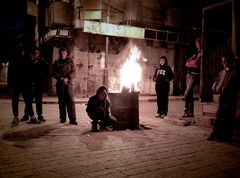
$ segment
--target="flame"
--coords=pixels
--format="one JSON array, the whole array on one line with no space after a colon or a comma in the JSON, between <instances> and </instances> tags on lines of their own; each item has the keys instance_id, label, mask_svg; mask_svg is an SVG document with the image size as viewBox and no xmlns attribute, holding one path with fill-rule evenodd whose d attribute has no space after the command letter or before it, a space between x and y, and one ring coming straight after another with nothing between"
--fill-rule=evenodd
<instances>
[{"instance_id":1,"label":"flame","mask_svg":"<svg viewBox=\"0 0 240 178\"><path fill-rule=\"evenodd\" d=\"M121 82L120 87L121 91L122 91L124 87L129 89L129 91L139 91L138 85L141 79L142 68L141 67L137 62L140 58L141 54L141 51L136 47L138 46L134 46L132 47L131 47L129 56L126 61L123 65L121 69L120 68Z\"/></svg>"}]
</instances>

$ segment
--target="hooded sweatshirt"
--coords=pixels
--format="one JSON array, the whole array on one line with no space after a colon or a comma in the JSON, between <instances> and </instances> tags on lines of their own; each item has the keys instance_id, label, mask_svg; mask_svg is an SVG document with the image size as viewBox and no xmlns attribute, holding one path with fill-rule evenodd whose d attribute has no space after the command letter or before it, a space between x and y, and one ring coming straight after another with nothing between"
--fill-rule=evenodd
<instances>
[{"instance_id":1,"label":"hooded sweatshirt","mask_svg":"<svg viewBox=\"0 0 240 178\"><path fill-rule=\"evenodd\" d=\"M165 61L164 65L160 65L158 69L157 68L153 77L153 81L157 82L156 83L156 88L159 89L169 89L170 87L170 81L173 80L174 76L174 74L171 68L168 64L166 60Z\"/></svg>"}]
</instances>

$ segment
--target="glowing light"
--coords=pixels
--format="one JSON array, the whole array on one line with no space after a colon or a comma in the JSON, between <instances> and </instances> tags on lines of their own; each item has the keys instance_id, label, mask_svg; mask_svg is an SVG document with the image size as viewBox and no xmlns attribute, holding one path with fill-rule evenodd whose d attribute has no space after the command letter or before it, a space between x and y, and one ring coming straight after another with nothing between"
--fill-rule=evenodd
<instances>
[{"instance_id":1,"label":"glowing light","mask_svg":"<svg viewBox=\"0 0 240 178\"><path fill-rule=\"evenodd\" d=\"M130 49L130 53L128 58L127 58L120 71L121 79L121 86L120 84L121 91L125 88L129 89L129 92L135 91L139 91L139 87L138 86L141 79L141 74L142 70L141 66L136 62L140 59L141 53L141 51L136 47L138 46L135 46Z\"/></svg>"}]
</instances>

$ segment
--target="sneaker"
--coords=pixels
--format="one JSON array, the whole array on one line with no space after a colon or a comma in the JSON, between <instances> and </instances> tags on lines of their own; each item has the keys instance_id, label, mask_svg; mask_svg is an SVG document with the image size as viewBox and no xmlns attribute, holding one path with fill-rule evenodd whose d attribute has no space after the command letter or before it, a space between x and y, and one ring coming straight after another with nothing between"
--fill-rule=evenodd
<instances>
[{"instance_id":1,"label":"sneaker","mask_svg":"<svg viewBox=\"0 0 240 178\"><path fill-rule=\"evenodd\" d=\"M46 121L43 116L39 115L37 118L37 120L42 122L46 122Z\"/></svg>"},{"instance_id":2,"label":"sneaker","mask_svg":"<svg viewBox=\"0 0 240 178\"><path fill-rule=\"evenodd\" d=\"M92 132L100 132L102 131L98 128L98 124L97 126L92 126L91 131Z\"/></svg>"},{"instance_id":3,"label":"sneaker","mask_svg":"<svg viewBox=\"0 0 240 178\"><path fill-rule=\"evenodd\" d=\"M156 116L155 114L155 118L161 118L161 114L157 114Z\"/></svg>"},{"instance_id":4,"label":"sneaker","mask_svg":"<svg viewBox=\"0 0 240 178\"><path fill-rule=\"evenodd\" d=\"M92 127L91 132L101 132L101 130L100 130L96 127Z\"/></svg>"},{"instance_id":5,"label":"sneaker","mask_svg":"<svg viewBox=\"0 0 240 178\"><path fill-rule=\"evenodd\" d=\"M35 116L31 116L31 117L28 123L33 124L40 124L41 122L37 120Z\"/></svg>"},{"instance_id":6,"label":"sneaker","mask_svg":"<svg viewBox=\"0 0 240 178\"><path fill-rule=\"evenodd\" d=\"M111 126L106 126L105 130L108 131L113 131L113 127Z\"/></svg>"},{"instance_id":7,"label":"sneaker","mask_svg":"<svg viewBox=\"0 0 240 178\"><path fill-rule=\"evenodd\" d=\"M20 122L24 122L29 120L29 116L28 115L24 115L20 121Z\"/></svg>"},{"instance_id":8,"label":"sneaker","mask_svg":"<svg viewBox=\"0 0 240 178\"><path fill-rule=\"evenodd\" d=\"M160 118L164 119L163 118L167 116L165 114L161 114L160 117Z\"/></svg>"},{"instance_id":9,"label":"sneaker","mask_svg":"<svg viewBox=\"0 0 240 178\"><path fill-rule=\"evenodd\" d=\"M99 130L99 124L93 124L93 122L91 122L92 125L91 132L100 132L102 130Z\"/></svg>"},{"instance_id":10,"label":"sneaker","mask_svg":"<svg viewBox=\"0 0 240 178\"><path fill-rule=\"evenodd\" d=\"M12 123L12 125L19 125L19 118L18 117L14 117Z\"/></svg>"}]
</instances>

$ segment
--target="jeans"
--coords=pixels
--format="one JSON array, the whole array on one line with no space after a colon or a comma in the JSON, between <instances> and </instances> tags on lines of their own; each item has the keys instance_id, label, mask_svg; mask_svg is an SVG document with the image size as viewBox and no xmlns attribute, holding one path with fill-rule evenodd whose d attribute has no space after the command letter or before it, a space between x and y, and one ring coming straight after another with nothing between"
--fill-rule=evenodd
<instances>
[{"instance_id":1,"label":"jeans","mask_svg":"<svg viewBox=\"0 0 240 178\"><path fill-rule=\"evenodd\" d=\"M194 102L193 91L196 84L198 83L199 79L198 75L192 75L189 73L187 73L186 84L187 84L186 89L184 95L185 101L185 105L184 112L188 114L194 115Z\"/></svg>"},{"instance_id":2,"label":"jeans","mask_svg":"<svg viewBox=\"0 0 240 178\"><path fill-rule=\"evenodd\" d=\"M13 87L12 100L12 109L14 117L18 117L19 113L19 99L21 93L22 95L24 100L25 106L25 115L29 115L32 116L34 115L31 99L30 93L31 91L30 87L15 87L14 89Z\"/></svg>"}]
</instances>

